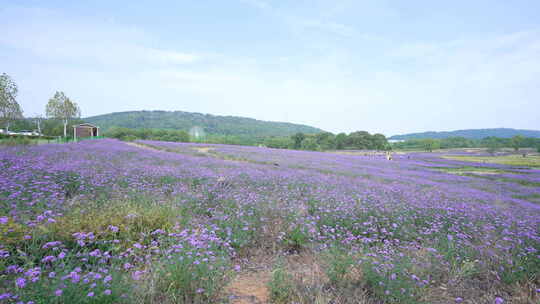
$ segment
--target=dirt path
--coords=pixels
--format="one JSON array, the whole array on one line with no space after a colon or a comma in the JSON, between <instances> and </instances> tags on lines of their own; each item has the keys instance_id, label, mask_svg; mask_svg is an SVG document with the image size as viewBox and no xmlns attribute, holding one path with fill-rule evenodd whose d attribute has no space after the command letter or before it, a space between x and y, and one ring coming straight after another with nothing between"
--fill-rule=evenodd
<instances>
[{"instance_id":1,"label":"dirt path","mask_svg":"<svg viewBox=\"0 0 540 304\"><path fill-rule=\"evenodd\" d=\"M203 153L207 153L215 148L209 147L191 147L194 149L198 152Z\"/></svg>"},{"instance_id":2,"label":"dirt path","mask_svg":"<svg viewBox=\"0 0 540 304\"><path fill-rule=\"evenodd\" d=\"M159 149L153 148L151 147L146 145L140 144L133 142L126 142L127 145L143 149L153 151L164 151Z\"/></svg>"},{"instance_id":3,"label":"dirt path","mask_svg":"<svg viewBox=\"0 0 540 304\"><path fill-rule=\"evenodd\" d=\"M270 279L270 273L263 271L258 272L251 272L243 274L239 274L231 283L227 288L227 294L230 294L231 303L236 304L260 304L269 303L269 293L267 285Z\"/></svg>"}]
</instances>

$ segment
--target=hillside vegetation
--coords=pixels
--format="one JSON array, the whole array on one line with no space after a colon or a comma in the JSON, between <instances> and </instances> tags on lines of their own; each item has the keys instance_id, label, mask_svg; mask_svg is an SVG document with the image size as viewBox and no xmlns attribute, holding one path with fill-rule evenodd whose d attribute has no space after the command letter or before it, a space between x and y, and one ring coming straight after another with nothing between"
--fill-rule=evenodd
<instances>
[{"instance_id":1,"label":"hillside vegetation","mask_svg":"<svg viewBox=\"0 0 540 304\"><path fill-rule=\"evenodd\" d=\"M514 136L519 135L526 137L540 138L540 131L536 130L526 130L507 128L491 128L489 129L470 129L450 131L440 131L442 132L431 131L419 133L412 133L392 136L388 139L395 140L422 139L430 138L433 139L440 139L454 137L462 137L468 139L482 139L488 137L510 138Z\"/></svg>"},{"instance_id":2,"label":"hillside vegetation","mask_svg":"<svg viewBox=\"0 0 540 304\"><path fill-rule=\"evenodd\" d=\"M314 127L292 123L263 121L250 118L230 116L221 116L206 114L177 111L131 111L129 112L123 112L113 113L85 118L85 121L99 125L104 132L113 127L136 128L158 129L181 130L188 131L193 127L201 127L207 134L222 135L231 135L256 137L277 136L289 136L299 132L303 133L312 134L322 132L322 130Z\"/></svg>"}]
</instances>

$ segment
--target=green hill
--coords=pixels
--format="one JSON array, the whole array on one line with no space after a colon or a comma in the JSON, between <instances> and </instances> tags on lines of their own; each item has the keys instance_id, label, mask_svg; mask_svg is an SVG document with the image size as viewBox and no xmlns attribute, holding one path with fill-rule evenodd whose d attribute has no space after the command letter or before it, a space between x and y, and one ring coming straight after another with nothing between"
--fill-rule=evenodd
<instances>
[{"instance_id":1,"label":"green hill","mask_svg":"<svg viewBox=\"0 0 540 304\"><path fill-rule=\"evenodd\" d=\"M83 120L98 125L105 132L112 127L120 127L137 129L142 128L176 130L183 130L188 131L194 127L201 127L207 134L222 135L229 135L253 137L280 136L289 136L299 132L310 134L323 132L323 130L314 127L292 123L263 121L250 118L230 116L221 116L206 114L177 111L131 111L127 112L120 112L88 117Z\"/></svg>"},{"instance_id":2,"label":"green hill","mask_svg":"<svg viewBox=\"0 0 540 304\"><path fill-rule=\"evenodd\" d=\"M525 130L506 128L492 128L490 129L472 129L437 132L433 131L418 133L414 133L399 135L395 135L388 138L391 140L398 140L421 139L429 138L438 139L453 137L463 137L469 139L481 139L487 137L492 137L509 138L517 135L521 135L527 137L540 138L540 131L534 130Z\"/></svg>"}]
</instances>

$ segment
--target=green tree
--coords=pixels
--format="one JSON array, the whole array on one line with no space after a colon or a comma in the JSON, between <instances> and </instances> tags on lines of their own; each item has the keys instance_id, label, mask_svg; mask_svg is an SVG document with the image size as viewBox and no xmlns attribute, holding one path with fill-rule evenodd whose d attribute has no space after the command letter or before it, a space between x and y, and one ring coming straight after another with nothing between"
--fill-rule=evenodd
<instances>
[{"instance_id":1,"label":"green tree","mask_svg":"<svg viewBox=\"0 0 540 304\"><path fill-rule=\"evenodd\" d=\"M50 98L46 107L46 113L47 117L55 119L62 121L64 128L64 137L67 137L67 125L69 121L75 118L79 118L81 114L80 108L76 103L72 101L62 92L57 91L51 99Z\"/></svg>"},{"instance_id":2,"label":"green tree","mask_svg":"<svg viewBox=\"0 0 540 304\"><path fill-rule=\"evenodd\" d=\"M440 141L435 139L424 139L423 142L424 149L429 152L434 152L432 151L440 148Z\"/></svg>"},{"instance_id":3,"label":"green tree","mask_svg":"<svg viewBox=\"0 0 540 304\"><path fill-rule=\"evenodd\" d=\"M385 136L382 134L377 133L372 136L372 148L378 150L387 150L389 146L388 142Z\"/></svg>"},{"instance_id":4,"label":"green tree","mask_svg":"<svg viewBox=\"0 0 540 304\"><path fill-rule=\"evenodd\" d=\"M304 139L301 144L302 146L300 147L304 150L310 150L315 151L320 150L320 146L317 144L317 140L313 136L309 136Z\"/></svg>"},{"instance_id":5,"label":"green tree","mask_svg":"<svg viewBox=\"0 0 540 304\"><path fill-rule=\"evenodd\" d=\"M21 119L23 117L21 108L16 99L18 92L18 88L16 84L9 75L3 73L0 77L0 123L6 126L6 132L10 131L9 130L10 123L17 119Z\"/></svg>"},{"instance_id":6,"label":"green tree","mask_svg":"<svg viewBox=\"0 0 540 304\"><path fill-rule=\"evenodd\" d=\"M511 144L515 151L518 151L521 146L522 142L524 141L524 137L520 135L516 135L511 138Z\"/></svg>"},{"instance_id":7,"label":"green tree","mask_svg":"<svg viewBox=\"0 0 540 304\"><path fill-rule=\"evenodd\" d=\"M495 140L490 140L489 142L488 140L486 147L487 145L487 152L491 154L491 155L495 155L495 154L501 147L501 145L499 141Z\"/></svg>"},{"instance_id":8,"label":"green tree","mask_svg":"<svg viewBox=\"0 0 540 304\"><path fill-rule=\"evenodd\" d=\"M346 148L347 142L348 139L346 134L344 133L340 133L336 135L335 139L336 149L341 150Z\"/></svg>"},{"instance_id":9,"label":"green tree","mask_svg":"<svg viewBox=\"0 0 540 304\"><path fill-rule=\"evenodd\" d=\"M334 149L336 148L335 137L332 133L328 132L322 132L315 135L316 141L319 147L323 150L329 150Z\"/></svg>"},{"instance_id":10,"label":"green tree","mask_svg":"<svg viewBox=\"0 0 540 304\"><path fill-rule=\"evenodd\" d=\"M357 131L349 134L348 138L347 145L352 147L356 149L372 149L372 137L368 132L364 131Z\"/></svg>"},{"instance_id":11,"label":"green tree","mask_svg":"<svg viewBox=\"0 0 540 304\"><path fill-rule=\"evenodd\" d=\"M291 137L294 142L294 149L301 149L302 147L302 143L305 138L306 138L305 134L298 132Z\"/></svg>"},{"instance_id":12,"label":"green tree","mask_svg":"<svg viewBox=\"0 0 540 304\"><path fill-rule=\"evenodd\" d=\"M292 140L288 137L269 137L265 139L264 139L263 143L266 147L273 148L277 148L284 149L289 148L294 145L293 144Z\"/></svg>"}]
</instances>

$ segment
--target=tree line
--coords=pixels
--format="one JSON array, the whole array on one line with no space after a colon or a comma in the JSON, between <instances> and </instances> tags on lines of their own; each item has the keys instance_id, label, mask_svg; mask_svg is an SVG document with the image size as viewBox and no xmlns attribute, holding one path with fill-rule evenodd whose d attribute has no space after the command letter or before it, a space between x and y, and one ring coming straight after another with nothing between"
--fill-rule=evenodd
<instances>
[{"instance_id":1,"label":"tree line","mask_svg":"<svg viewBox=\"0 0 540 304\"><path fill-rule=\"evenodd\" d=\"M285 148L301 150L312 150L316 151L333 150L343 150L347 149L362 150L387 150L391 148L386 138L383 134L371 134L366 131L357 131L349 134L343 133L335 134L328 132L323 132L315 134L311 134L297 133L289 137L275 137L267 138L262 142L266 146L274 148Z\"/></svg>"},{"instance_id":2,"label":"tree line","mask_svg":"<svg viewBox=\"0 0 540 304\"><path fill-rule=\"evenodd\" d=\"M424 150L430 152L439 149L466 148L486 148L489 153L494 153L503 148L513 148L516 152L521 148L536 148L540 153L540 138L526 137L519 135L509 138L493 137L493 136L482 138L484 139L470 139L462 137L451 137L439 139L412 139L401 142L393 143L392 145L392 149L412 150Z\"/></svg>"},{"instance_id":3,"label":"tree line","mask_svg":"<svg viewBox=\"0 0 540 304\"><path fill-rule=\"evenodd\" d=\"M272 136L263 137L241 136L208 134L200 138L191 138L186 131L178 130L150 129L146 128L136 129L116 127L112 127L104 134L108 137L129 141L140 139L144 139L179 142L190 142L245 145L260 145L272 148L304 150L320 151L329 150L359 149L364 150L389 150L390 146L385 136L381 134L371 134L365 131L359 131L348 134L342 133L336 135L329 132L324 132L316 134L305 134L300 132L290 136L284 136L280 137Z\"/></svg>"}]
</instances>

